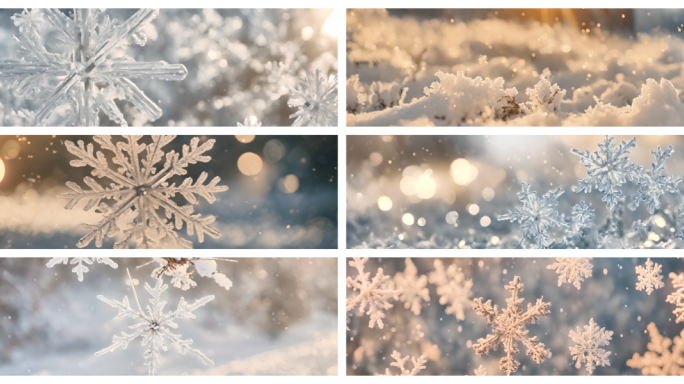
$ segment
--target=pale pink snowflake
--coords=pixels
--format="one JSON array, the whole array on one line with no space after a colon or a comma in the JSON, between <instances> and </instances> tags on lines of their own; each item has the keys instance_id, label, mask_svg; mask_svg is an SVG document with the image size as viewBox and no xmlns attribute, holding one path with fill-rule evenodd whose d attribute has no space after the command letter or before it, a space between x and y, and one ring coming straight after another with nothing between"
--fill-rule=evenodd
<instances>
[{"instance_id":1,"label":"pale pink snowflake","mask_svg":"<svg viewBox=\"0 0 684 384\"><path fill-rule=\"evenodd\" d=\"M479 366L479 367L474 370L475 375L478 376L487 376L485 367L482 365Z\"/></svg>"},{"instance_id":2,"label":"pale pink snowflake","mask_svg":"<svg viewBox=\"0 0 684 384\"><path fill-rule=\"evenodd\" d=\"M422 370L426 368L425 364L427 360L426 356L422 355L417 359L414 357L405 356L407 357L402 358L400 353L395 350L390 357L397 361L390 363L391 366L399 368L400 372L398 375L393 375L390 369L391 368L387 368L384 376L415 376ZM405 367L406 363L409 359L411 357L413 368L410 370Z\"/></svg>"},{"instance_id":3,"label":"pale pink snowflake","mask_svg":"<svg viewBox=\"0 0 684 384\"><path fill-rule=\"evenodd\" d=\"M401 290L400 300L404 302L404 307L416 315L420 315L422 307L422 301L430 302L429 289L427 288L428 278L426 275L422 275L418 276L416 265L407 257L405 261L406 265L404 272L397 272L394 277L394 282L397 288Z\"/></svg>"},{"instance_id":4,"label":"pale pink snowflake","mask_svg":"<svg viewBox=\"0 0 684 384\"><path fill-rule=\"evenodd\" d=\"M643 266L636 266L635 269L638 276L638 281L635 288L639 291L645 290L649 296L654 290L664 287L666 285L662 282L663 276L659 275L662 270L662 265L652 262L649 257Z\"/></svg>"},{"instance_id":5,"label":"pale pink snowflake","mask_svg":"<svg viewBox=\"0 0 684 384\"><path fill-rule=\"evenodd\" d=\"M627 366L632 368L641 369L643 375L671 376L679 376L684 375L684 329L679 336L675 336L673 340L669 338L662 336L654 323L650 323L647 327L651 340L647 345L648 351L642 356L635 352L631 360L627 360ZM672 350L670 352L670 346L672 346Z\"/></svg>"},{"instance_id":6,"label":"pale pink snowflake","mask_svg":"<svg viewBox=\"0 0 684 384\"><path fill-rule=\"evenodd\" d=\"M676 323L683 322L684 320L684 273L681 273L678 275L672 272L668 275L672 281L673 288L677 289L673 293L667 296L666 301L667 302L675 305L676 307L673 311L676 317Z\"/></svg>"},{"instance_id":7,"label":"pale pink snowflake","mask_svg":"<svg viewBox=\"0 0 684 384\"><path fill-rule=\"evenodd\" d=\"M576 362L576 367L579 369L584 364L588 373L591 375L597 366L610 366L609 356L612 353L600 347L608 346L613 335L613 331L606 331L605 327L600 329L591 317L589 324L584 326L584 333L578 325L576 331L570 331L569 338L577 345L569 347L572 357Z\"/></svg>"},{"instance_id":8,"label":"pale pink snowflake","mask_svg":"<svg viewBox=\"0 0 684 384\"><path fill-rule=\"evenodd\" d=\"M451 264L446 270L444 265L440 259L435 259L434 264L435 270L429 274L429 283L437 285L437 292L440 296L439 304L447 306L445 313L455 315L456 319L461 321L465 319L465 308L472 306L473 302L471 299L473 283L472 279L466 279L464 274L456 264Z\"/></svg>"},{"instance_id":9,"label":"pale pink snowflake","mask_svg":"<svg viewBox=\"0 0 684 384\"><path fill-rule=\"evenodd\" d=\"M510 297L506 299L507 307L500 312L496 304L493 308L490 300L483 304L483 298L474 299L474 310L485 319L486 323L491 325L494 334L488 334L486 338L480 338L473 348L478 355L488 355L491 350L497 350L501 344L506 354L500 361L500 369L508 375L516 372L520 363L513 358L519 352L518 342L522 343L527 349L527 354L531 356L534 361L539 364L552 356L551 351L545 348L544 344L540 342L536 336L530 337L527 327L550 313L547 309L551 304L543 301L543 297L538 298L535 305L528 303L527 311L523 312L521 305L524 299L517 297L523 291L524 285L520 281L520 276L515 276L513 281L504 288L510 292Z\"/></svg>"},{"instance_id":10,"label":"pale pink snowflake","mask_svg":"<svg viewBox=\"0 0 684 384\"><path fill-rule=\"evenodd\" d=\"M553 269L559 275L558 280L558 284L559 288L563 283L569 283L574 285L579 291L584 278L592 277L592 270L593 266L590 262L592 258L590 257L558 257L556 262L548 266L547 269Z\"/></svg>"},{"instance_id":11,"label":"pale pink snowflake","mask_svg":"<svg viewBox=\"0 0 684 384\"><path fill-rule=\"evenodd\" d=\"M370 272L365 272L365 264L369 258L361 258L355 257L349 263L350 266L356 268L358 272L357 276L353 278L348 276L346 282L347 287L354 291L358 291L358 295L348 297L346 301L346 312L353 311L358 305L358 313L361 317L364 313L370 316L369 328L373 328L377 324L381 330L384 326L383 319L385 315L383 311L393 307L390 301L391 299L398 300L402 290L395 290L391 281L391 277L383 274L383 269L379 268L374 278L370 281Z\"/></svg>"}]
</instances>

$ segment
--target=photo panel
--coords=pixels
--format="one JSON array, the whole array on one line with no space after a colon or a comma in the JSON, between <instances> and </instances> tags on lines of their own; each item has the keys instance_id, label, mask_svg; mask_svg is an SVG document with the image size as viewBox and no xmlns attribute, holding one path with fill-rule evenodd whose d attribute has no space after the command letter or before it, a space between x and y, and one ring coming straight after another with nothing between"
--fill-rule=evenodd
<instances>
[{"instance_id":1,"label":"photo panel","mask_svg":"<svg viewBox=\"0 0 684 384\"><path fill-rule=\"evenodd\" d=\"M118 136L17 135L0 137L0 248L62 249L67 248L198 248L211 249L256 248L337 248L337 136L287 136L241 135L231 136L148 135Z\"/></svg>"}]
</instances>

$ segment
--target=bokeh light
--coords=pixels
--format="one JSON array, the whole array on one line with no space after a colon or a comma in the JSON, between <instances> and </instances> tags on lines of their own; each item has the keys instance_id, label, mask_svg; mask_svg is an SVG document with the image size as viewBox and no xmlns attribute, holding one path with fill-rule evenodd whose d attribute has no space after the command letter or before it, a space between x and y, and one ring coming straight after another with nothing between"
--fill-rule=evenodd
<instances>
[{"instance_id":1,"label":"bokeh light","mask_svg":"<svg viewBox=\"0 0 684 384\"><path fill-rule=\"evenodd\" d=\"M469 161L463 158L460 158L455 160L451 163L450 170L451 175L455 183L462 186L466 186L476 179L478 175L478 170L475 166L471 165Z\"/></svg>"},{"instance_id":2,"label":"bokeh light","mask_svg":"<svg viewBox=\"0 0 684 384\"><path fill-rule=\"evenodd\" d=\"M410 226L414 224L415 220L413 215L409 213L405 213L402 217L402 222L406 225Z\"/></svg>"},{"instance_id":3,"label":"bokeh light","mask_svg":"<svg viewBox=\"0 0 684 384\"><path fill-rule=\"evenodd\" d=\"M240 172L247 176L253 176L258 174L262 170L263 164L262 159L256 154L252 152L246 152L239 157L237 163L238 168Z\"/></svg>"},{"instance_id":4,"label":"bokeh light","mask_svg":"<svg viewBox=\"0 0 684 384\"><path fill-rule=\"evenodd\" d=\"M295 193L299 188L299 180L297 176L292 174L291 174L284 177L286 178L281 179L281 184L280 182L281 189L284 193L289 194Z\"/></svg>"},{"instance_id":5,"label":"bokeh light","mask_svg":"<svg viewBox=\"0 0 684 384\"><path fill-rule=\"evenodd\" d=\"M255 137L255 135L235 135L236 138L239 142L244 143L249 143L253 141Z\"/></svg>"},{"instance_id":6,"label":"bokeh light","mask_svg":"<svg viewBox=\"0 0 684 384\"><path fill-rule=\"evenodd\" d=\"M282 142L277 139L271 139L265 144L264 149L264 155L267 160L272 163L276 163L284 157L286 153L286 147Z\"/></svg>"},{"instance_id":7,"label":"bokeh light","mask_svg":"<svg viewBox=\"0 0 684 384\"><path fill-rule=\"evenodd\" d=\"M391 209L392 207L392 201L389 197L385 196L381 196L378 200L378 205L379 209L383 211L387 211Z\"/></svg>"}]
</instances>

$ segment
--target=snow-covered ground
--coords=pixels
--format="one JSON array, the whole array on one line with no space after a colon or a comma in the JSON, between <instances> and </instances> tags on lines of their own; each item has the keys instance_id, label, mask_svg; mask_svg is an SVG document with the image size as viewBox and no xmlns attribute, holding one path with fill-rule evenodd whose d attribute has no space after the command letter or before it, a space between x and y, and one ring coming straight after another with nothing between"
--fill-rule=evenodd
<instances>
[{"instance_id":1,"label":"snow-covered ground","mask_svg":"<svg viewBox=\"0 0 684 384\"><path fill-rule=\"evenodd\" d=\"M337 374L337 309L336 259L240 259L236 263L218 261L218 269L233 280L233 286L228 292L211 280L193 275L198 286L185 291L171 286L161 297L168 302L164 312L174 311L181 296L189 303L207 295L215 295L215 299L195 311L196 319L175 321L179 327L172 332L193 340L192 346L214 361L215 366L206 366L192 354L181 355L171 342L157 367L157 375L236 375L240 374L317 375ZM119 265L116 270L102 264L91 264L81 283L71 271L72 266L57 265L50 269L45 264L49 259L2 258L0 262L0 335L0 375L147 375L140 338L134 341L124 350L120 349L95 357L94 353L110 345L114 335L132 332L128 327L138 322L130 319L114 319L118 311L95 298L99 294L109 299L122 300L125 295L136 308L132 290L127 285L127 267L137 284L136 291L142 305L146 305L149 295L143 288L145 282L154 283L150 275L154 267L135 268L149 260L140 258L112 259Z\"/></svg>"},{"instance_id":2,"label":"snow-covered ground","mask_svg":"<svg viewBox=\"0 0 684 384\"><path fill-rule=\"evenodd\" d=\"M636 10L632 30L611 30L606 23L572 18L572 14L544 24L533 17L503 18L492 10L472 14L467 11L438 14L430 11L410 12L359 9L347 11L347 124L365 126L549 125L650 126L684 124L684 13L680 10ZM620 19L620 11L607 12L609 17Z\"/></svg>"}]
</instances>

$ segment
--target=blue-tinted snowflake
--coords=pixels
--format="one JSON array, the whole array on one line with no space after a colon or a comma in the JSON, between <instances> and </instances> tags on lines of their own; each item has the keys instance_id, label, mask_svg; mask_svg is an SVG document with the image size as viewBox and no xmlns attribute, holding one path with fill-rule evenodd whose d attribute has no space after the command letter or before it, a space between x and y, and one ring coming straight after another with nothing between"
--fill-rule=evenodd
<instances>
[{"instance_id":1,"label":"blue-tinted snowflake","mask_svg":"<svg viewBox=\"0 0 684 384\"><path fill-rule=\"evenodd\" d=\"M548 229L554 226L568 227L563 215L557 211L558 199L565 191L560 188L554 191L550 191L544 194L541 199L536 197L536 192L530 190L530 186L523 182L521 192L517 194L521 202L523 202L523 207L516 207L514 211L509 211L505 214L498 217L498 221L507 220L514 222L519 222L521 230L524 236L519 245L522 246L526 240L530 241L538 248L546 248L549 244L549 236Z\"/></svg>"},{"instance_id":2,"label":"blue-tinted snowflake","mask_svg":"<svg viewBox=\"0 0 684 384\"><path fill-rule=\"evenodd\" d=\"M677 185L683 180L680 178L673 178L673 176L667 176L660 173L665 169L664 164L665 160L671 157L674 150L671 144L664 152L659 145L657 152L651 151L655 158L651 171L640 175L637 179L639 186L638 192L632 195L633 199L629 207L631 210L635 210L639 205L642 200L648 203L648 210L652 215L660 206L659 201L659 197L666 192L673 193L678 193Z\"/></svg>"},{"instance_id":3,"label":"blue-tinted snowflake","mask_svg":"<svg viewBox=\"0 0 684 384\"><path fill-rule=\"evenodd\" d=\"M337 126L337 114L338 104L337 83L337 75L328 80L319 70L316 70L312 79L304 75L300 80L298 86L294 89L288 87L289 95L288 106L292 108L298 108L298 111L289 117L295 119L293 126L311 126L322 127Z\"/></svg>"},{"instance_id":4,"label":"blue-tinted snowflake","mask_svg":"<svg viewBox=\"0 0 684 384\"><path fill-rule=\"evenodd\" d=\"M588 178L579 180L579 185L574 188L574 192L580 192L591 193L592 187L605 194L601 200L606 202L609 209L614 210L619 201L624 201L625 197L620 188L624 184L629 180L639 179L643 167L638 167L633 163L629 163L629 156L623 156L629 154L629 148L636 148L636 138L634 138L628 143L624 141L619 145L613 143L614 137L604 136L604 144L598 144L600 150L591 154L589 150L582 152L572 148L572 152L580 157L582 162L588 170Z\"/></svg>"}]
</instances>

